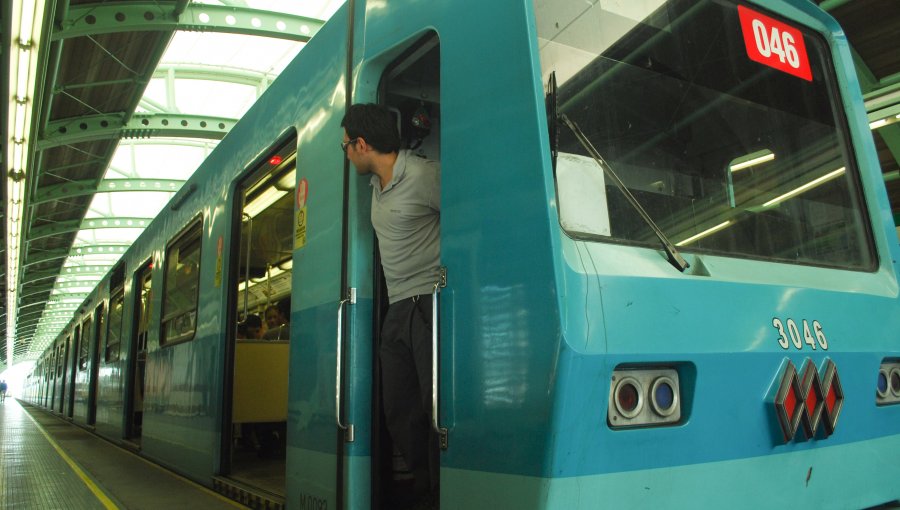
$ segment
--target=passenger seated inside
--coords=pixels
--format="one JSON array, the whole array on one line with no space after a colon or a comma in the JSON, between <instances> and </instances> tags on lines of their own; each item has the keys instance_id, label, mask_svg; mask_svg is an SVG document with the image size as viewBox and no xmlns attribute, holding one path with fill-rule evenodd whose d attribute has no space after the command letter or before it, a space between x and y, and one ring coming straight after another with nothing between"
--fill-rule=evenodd
<instances>
[{"instance_id":1,"label":"passenger seated inside","mask_svg":"<svg viewBox=\"0 0 900 510\"><path fill-rule=\"evenodd\" d=\"M263 334L263 339L270 340L290 340L290 307L291 309L290 297L287 297L277 303L268 307L265 313L266 323L268 327L267 331Z\"/></svg>"},{"instance_id":2,"label":"passenger seated inside","mask_svg":"<svg viewBox=\"0 0 900 510\"><path fill-rule=\"evenodd\" d=\"M237 339L254 340L262 338L262 320L257 314L249 314L246 319L238 323L237 330Z\"/></svg>"}]
</instances>

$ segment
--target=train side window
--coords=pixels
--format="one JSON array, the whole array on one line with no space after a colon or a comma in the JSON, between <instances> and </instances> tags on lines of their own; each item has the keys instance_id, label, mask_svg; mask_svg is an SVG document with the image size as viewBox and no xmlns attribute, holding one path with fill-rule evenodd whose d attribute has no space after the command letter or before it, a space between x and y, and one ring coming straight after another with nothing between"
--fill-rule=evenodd
<instances>
[{"instance_id":1,"label":"train side window","mask_svg":"<svg viewBox=\"0 0 900 510\"><path fill-rule=\"evenodd\" d=\"M73 335L71 344L69 342L69 347L72 357L73 358L68 358L69 353L67 353L67 358L66 363L76 363L76 369L77 365L79 354L80 345L82 336L82 330L80 324L76 324Z\"/></svg>"},{"instance_id":2,"label":"train side window","mask_svg":"<svg viewBox=\"0 0 900 510\"><path fill-rule=\"evenodd\" d=\"M108 327L104 352L104 358L106 362L110 362L117 361L120 357L120 347L121 343L124 303L124 292L123 288L117 288L110 297Z\"/></svg>"},{"instance_id":3,"label":"train side window","mask_svg":"<svg viewBox=\"0 0 900 510\"><path fill-rule=\"evenodd\" d=\"M268 307L290 297L294 241L294 213L296 166L296 136L291 133L272 148L240 186L237 197L240 201L239 261L236 290L236 338L251 340L262 339L265 332L265 322L262 328L254 327L255 323L264 317Z\"/></svg>"},{"instance_id":4,"label":"train side window","mask_svg":"<svg viewBox=\"0 0 900 510\"><path fill-rule=\"evenodd\" d=\"M148 339L149 325L149 319L151 315L152 307L152 265L149 263L138 272L138 300L136 308L137 318L136 322L137 328L137 351L142 352L146 352Z\"/></svg>"},{"instance_id":5,"label":"train side window","mask_svg":"<svg viewBox=\"0 0 900 510\"><path fill-rule=\"evenodd\" d=\"M83 371L87 369L88 359L90 346L91 330L92 320L89 316L82 324L81 333L79 336L79 341L78 370Z\"/></svg>"},{"instance_id":6,"label":"train side window","mask_svg":"<svg viewBox=\"0 0 900 510\"><path fill-rule=\"evenodd\" d=\"M194 337L196 326L199 283L199 271L202 228L202 219L198 219L177 236L167 249L165 260L163 305L160 341L161 345L190 340Z\"/></svg>"},{"instance_id":7,"label":"train side window","mask_svg":"<svg viewBox=\"0 0 900 510\"><path fill-rule=\"evenodd\" d=\"M57 348L57 371L56 375L58 379L63 376L64 364L64 359L63 352L65 344L61 343ZM71 341L71 337L67 337L66 342L67 343Z\"/></svg>"}]
</instances>

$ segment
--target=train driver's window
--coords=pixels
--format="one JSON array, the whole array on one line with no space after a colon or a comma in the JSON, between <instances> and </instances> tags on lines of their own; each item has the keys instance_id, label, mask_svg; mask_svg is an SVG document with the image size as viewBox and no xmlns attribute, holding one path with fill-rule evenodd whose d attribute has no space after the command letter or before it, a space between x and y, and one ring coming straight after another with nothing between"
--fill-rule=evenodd
<instances>
[{"instance_id":1,"label":"train driver's window","mask_svg":"<svg viewBox=\"0 0 900 510\"><path fill-rule=\"evenodd\" d=\"M166 250L164 287L160 344L164 345L176 342L189 340L195 337L199 283L199 272L202 229L202 218L198 218L175 238Z\"/></svg>"}]
</instances>

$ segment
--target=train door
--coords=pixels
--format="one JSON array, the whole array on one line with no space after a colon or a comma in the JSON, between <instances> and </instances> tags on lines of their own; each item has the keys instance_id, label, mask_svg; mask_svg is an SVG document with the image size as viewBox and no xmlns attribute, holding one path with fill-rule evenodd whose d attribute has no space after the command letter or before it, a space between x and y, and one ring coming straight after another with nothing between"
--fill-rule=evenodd
<instances>
[{"instance_id":1,"label":"train door","mask_svg":"<svg viewBox=\"0 0 900 510\"><path fill-rule=\"evenodd\" d=\"M438 35L432 34L422 39L388 66L380 80L379 101L396 114L401 138L401 147L410 151L410 156L440 161L440 137L441 127L440 96L440 49ZM373 400L371 440L372 444L372 509L402 508L416 503L409 500L412 489L413 476L392 439L385 421L381 391L373 391ZM375 262L373 328L373 386L381 389L382 371L380 353L382 324L389 306L385 279L378 250L374 251ZM440 458L436 450L433 458ZM433 437L435 449L438 443Z\"/></svg>"},{"instance_id":2,"label":"train door","mask_svg":"<svg viewBox=\"0 0 900 510\"><path fill-rule=\"evenodd\" d=\"M47 382L47 407L51 410L55 409L57 389L56 387L58 374L57 367L57 356L58 346L57 348L51 349L48 357Z\"/></svg>"},{"instance_id":3,"label":"train door","mask_svg":"<svg viewBox=\"0 0 900 510\"><path fill-rule=\"evenodd\" d=\"M101 338L105 336L105 325L106 321L103 301L95 308L95 326L92 336L93 341L90 351L90 369L88 381L88 406L87 425L94 425L96 421L96 413L98 393L99 359L100 347L103 343Z\"/></svg>"},{"instance_id":4,"label":"train door","mask_svg":"<svg viewBox=\"0 0 900 510\"><path fill-rule=\"evenodd\" d=\"M229 272L230 303L228 349L225 393L221 474L226 478L254 488L262 495L273 494L279 499L285 496L285 478L290 347L294 193L296 174L296 137L289 136L276 144L237 187L231 260L240 261Z\"/></svg>"},{"instance_id":5,"label":"train door","mask_svg":"<svg viewBox=\"0 0 900 510\"><path fill-rule=\"evenodd\" d=\"M66 355L66 360L69 364L68 371L66 378L67 387L64 393L66 396L65 401L66 403L65 414L69 419L74 416L75 395L77 388L76 384L79 358L79 346L82 340L82 329L81 325L76 325L74 331L73 337L67 342Z\"/></svg>"},{"instance_id":6,"label":"train door","mask_svg":"<svg viewBox=\"0 0 900 510\"><path fill-rule=\"evenodd\" d=\"M57 364L56 405L56 409L60 414L64 413L65 399L67 389L66 370L67 369L66 360L68 359L69 349L72 339L71 335L67 335L65 340L58 345L57 352Z\"/></svg>"},{"instance_id":7,"label":"train door","mask_svg":"<svg viewBox=\"0 0 900 510\"><path fill-rule=\"evenodd\" d=\"M50 382L51 390L51 401L50 405L51 409L61 413L62 409L60 401L62 393L61 388L63 370L62 365L62 356L64 341L58 341L55 349L52 354L52 366Z\"/></svg>"},{"instance_id":8,"label":"train door","mask_svg":"<svg viewBox=\"0 0 900 510\"><path fill-rule=\"evenodd\" d=\"M130 375L127 387L125 438L140 445L142 431L144 390L145 380L145 371L152 299L152 264L148 261L135 273L134 316L130 362Z\"/></svg>"},{"instance_id":9,"label":"train door","mask_svg":"<svg viewBox=\"0 0 900 510\"><path fill-rule=\"evenodd\" d=\"M73 393L73 416L86 422L88 415L88 406L90 383L90 352L93 334L93 314L88 314L82 323L81 328L81 332L77 348L77 356L76 365L77 375L74 382Z\"/></svg>"}]
</instances>

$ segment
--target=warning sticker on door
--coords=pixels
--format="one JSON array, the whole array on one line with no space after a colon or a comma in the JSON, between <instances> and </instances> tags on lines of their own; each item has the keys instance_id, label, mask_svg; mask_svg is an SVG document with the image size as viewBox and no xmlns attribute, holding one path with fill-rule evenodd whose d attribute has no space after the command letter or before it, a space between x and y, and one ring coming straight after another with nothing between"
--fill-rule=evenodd
<instances>
[{"instance_id":1,"label":"warning sticker on door","mask_svg":"<svg viewBox=\"0 0 900 510\"><path fill-rule=\"evenodd\" d=\"M294 226L294 250L299 249L305 246L306 242L307 224L307 207L302 207L296 211L296 220Z\"/></svg>"}]
</instances>

